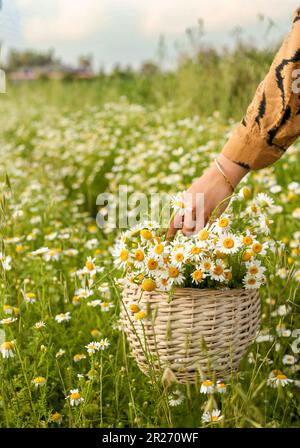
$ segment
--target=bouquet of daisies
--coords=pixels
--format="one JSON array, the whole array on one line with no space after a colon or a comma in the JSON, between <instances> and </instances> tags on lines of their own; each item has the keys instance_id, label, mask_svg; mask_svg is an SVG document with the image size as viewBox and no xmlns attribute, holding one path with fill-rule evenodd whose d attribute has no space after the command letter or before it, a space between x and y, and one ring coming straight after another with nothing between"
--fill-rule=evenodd
<instances>
[{"instance_id":1,"label":"bouquet of daisies","mask_svg":"<svg viewBox=\"0 0 300 448\"><path fill-rule=\"evenodd\" d=\"M218 288L236 288L257 289L264 283L266 270L265 266L268 254L275 251L276 243L270 237L270 226L272 222L268 216L275 207L272 199L263 193L258 194L255 198L248 200L244 197L249 196L249 191L242 189L240 193L232 197L227 212L220 217L212 220L200 231L195 235L187 237L179 231L171 242L167 241L158 224L153 222L147 221L124 233L118 238L113 251L115 263L123 271L127 279L141 286L143 290L150 292L156 289L160 291L170 291L175 287Z\"/></svg>"}]
</instances>

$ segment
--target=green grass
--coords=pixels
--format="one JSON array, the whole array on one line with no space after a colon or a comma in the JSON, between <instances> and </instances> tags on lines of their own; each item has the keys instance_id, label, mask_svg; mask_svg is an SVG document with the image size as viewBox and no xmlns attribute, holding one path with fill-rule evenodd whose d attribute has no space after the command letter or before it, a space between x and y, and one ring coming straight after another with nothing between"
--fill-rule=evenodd
<instances>
[{"instance_id":1,"label":"green grass","mask_svg":"<svg viewBox=\"0 0 300 448\"><path fill-rule=\"evenodd\" d=\"M202 172L224 143L234 124L223 117L238 116L248 99L238 89L232 102L228 85L235 86L227 70L228 84L212 84L204 99L200 90L195 89L195 98L182 87L190 84L188 68L181 73L184 78L180 95L174 93L174 104L159 106L173 97L162 90L156 92L162 99L145 102L145 95L138 96L139 85L125 91L131 101L119 98L120 91L110 84L108 89L99 82L95 84L43 84L10 88L7 95L1 97L1 252L11 259L11 270L0 269L0 319L7 318L5 304L20 309L12 311L18 319L9 325L1 325L7 341L15 341L14 357L0 360L1 389L0 394L0 427L56 427L49 417L55 412L63 414L62 427L200 427L203 410L209 405L219 406L224 417L219 426L228 427L299 427L299 383L294 382L285 387L272 388L266 383L272 369L280 369L292 380L299 380L299 363L292 366L283 364L283 355L288 354L297 357L292 345L295 340L291 332L299 327L299 285L293 277L300 264L299 235L300 186L293 184L300 177L299 148L298 144L275 166L251 175L245 182L255 191L269 193L281 208L273 215L272 236L286 241L286 255L269 268L267 285L262 288L262 331L273 337L269 341L252 344L250 358L246 357L242 363L239 374L228 381L226 394L209 397L199 393L199 385L173 386L165 388L159 380L147 378L138 370L118 323L120 303L114 284L115 273L110 253L115 233L100 231L95 224L95 199L104 190L115 194L120 184L127 184L130 190L149 193L159 191L176 192L183 189ZM85 265L88 256L95 257L97 265L104 268L104 273L98 273L89 298L74 302L75 291L81 287L80 279L74 273ZM89 358L85 344L107 337L111 345L106 349ZM74 388L79 388L84 401L77 407L71 407L66 397ZM184 396L182 405L170 407L168 396L179 387ZM93 300L107 301L114 305L108 312L86 305ZM50 259L30 254L42 246L51 249ZM72 313L70 322L58 323L55 316L67 312ZM44 386L36 388L31 381L40 375L47 380ZM36 295L36 303L28 303L23 299L29 292ZM46 327L40 331L33 327L38 321L45 321ZM72 358L80 352L87 357L76 363ZM283 189L274 195L269 190L277 184ZM279 326L284 326L286 333L279 332ZM218 109L222 113L210 115Z\"/></svg>"}]
</instances>

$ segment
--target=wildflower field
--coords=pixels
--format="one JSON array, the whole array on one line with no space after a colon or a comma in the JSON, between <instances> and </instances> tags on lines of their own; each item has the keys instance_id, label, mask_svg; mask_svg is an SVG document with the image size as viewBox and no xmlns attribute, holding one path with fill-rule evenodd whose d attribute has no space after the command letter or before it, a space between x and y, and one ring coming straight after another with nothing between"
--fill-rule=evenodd
<instances>
[{"instance_id":1,"label":"wildflower field","mask_svg":"<svg viewBox=\"0 0 300 448\"><path fill-rule=\"evenodd\" d=\"M112 251L118 232L109 228L99 229L96 223L96 196L103 192L117 193L119 185L127 185L129 192L139 191L145 193L184 191L217 155L235 124L233 120L224 120L217 111L211 116L196 116L180 113L177 107L167 103L164 107L130 103L124 96L114 103L71 105L60 96L48 103L45 86L45 95L42 89L13 91L1 96L0 147L1 160L0 171L1 190L0 307L1 350L0 357L0 427L232 427L299 427L300 347L299 291L300 281L300 144L296 143L275 166L248 175L241 186L239 200L248 210L250 216L265 228L265 237L280 241L280 249L266 266L265 283L260 290L262 303L261 330L242 363L237 375L216 384L211 377L196 384L181 385L174 383L169 385L143 375L135 363L119 322L120 292L118 285L119 271L114 262ZM271 200L269 221L262 224L259 205L254 198L260 193L266 193Z\"/></svg>"}]
</instances>

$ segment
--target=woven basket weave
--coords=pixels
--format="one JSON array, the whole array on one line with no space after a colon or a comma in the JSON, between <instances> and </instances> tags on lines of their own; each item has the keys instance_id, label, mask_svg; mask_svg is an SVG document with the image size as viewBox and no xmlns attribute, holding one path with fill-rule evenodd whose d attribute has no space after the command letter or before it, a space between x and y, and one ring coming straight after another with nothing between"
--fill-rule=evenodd
<instances>
[{"instance_id":1,"label":"woven basket weave","mask_svg":"<svg viewBox=\"0 0 300 448\"><path fill-rule=\"evenodd\" d=\"M154 291L150 293L144 292L136 285L126 281L123 285L121 316L122 324L133 353L138 365L143 372L148 375L152 372L160 377L167 366L173 371L179 383L193 382L206 377L225 378L238 369L239 363L246 353L258 330L260 319L260 299L257 290L229 289L215 290L211 289L177 288L171 298L168 293ZM138 304L141 309L147 311L147 317L141 321L135 320L134 316L129 307L133 303Z\"/></svg>"}]
</instances>

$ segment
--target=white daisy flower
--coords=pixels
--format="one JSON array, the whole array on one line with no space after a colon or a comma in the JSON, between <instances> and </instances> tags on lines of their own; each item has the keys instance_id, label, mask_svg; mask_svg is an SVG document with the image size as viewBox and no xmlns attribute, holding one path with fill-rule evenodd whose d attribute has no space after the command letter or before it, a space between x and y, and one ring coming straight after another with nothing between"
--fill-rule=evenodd
<instances>
[{"instance_id":1,"label":"white daisy flower","mask_svg":"<svg viewBox=\"0 0 300 448\"><path fill-rule=\"evenodd\" d=\"M85 346L85 347L90 355L94 354L100 350L100 343L96 341L93 341L91 342Z\"/></svg>"},{"instance_id":2,"label":"white daisy flower","mask_svg":"<svg viewBox=\"0 0 300 448\"><path fill-rule=\"evenodd\" d=\"M267 382L267 385L274 388L278 388L280 386L284 387L293 382L294 381L290 379L280 371L278 370L273 370L269 375Z\"/></svg>"},{"instance_id":3,"label":"white daisy flower","mask_svg":"<svg viewBox=\"0 0 300 448\"><path fill-rule=\"evenodd\" d=\"M67 322L71 320L71 313L69 312L65 313L61 313L55 316L55 321L59 323Z\"/></svg>"},{"instance_id":4,"label":"white daisy flower","mask_svg":"<svg viewBox=\"0 0 300 448\"><path fill-rule=\"evenodd\" d=\"M202 416L202 422L205 423L211 423L215 424L219 422L223 419L223 416L221 415L221 411L217 409L215 409L211 412L207 411Z\"/></svg>"},{"instance_id":5,"label":"white daisy flower","mask_svg":"<svg viewBox=\"0 0 300 448\"><path fill-rule=\"evenodd\" d=\"M225 265L223 261L221 260L216 260L214 267L210 274L210 277L214 280L221 282L224 282L225 280Z\"/></svg>"},{"instance_id":6,"label":"white daisy flower","mask_svg":"<svg viewBox=\"0 0 300 448\"><path fill-rule=\"evenodd\" d=\"M210 394L214 393L215 387L214 382L210 380L206 380L202 382L200 389L200 393L206 394Z\"/></svg>"},{"instance_id":7,"label":"white daisy flower","mask_svg":"<svg viewBox=\"0 0 300 448\"><path fill-rule=\"evenodd\" d=\"M284 356L282 361L284 365L293 365L297 362L297 358L295 356L291 355L284 355Z\"/></svg>"},{"instance_id":8,"label":"white daisy flower","mask_svg":"<svg viewBox=\"0 0 300 448\"><path fill-rule=\"evenodd\" d=\"M15 342L13 341L5 341L7 342L3 342L0 346L0 351L4 359L5 358L11 358L15 356Z\"/></svg>"},{"instance_id":9,"label":"white daisy flower","mask_svg":"<svg viewBox=\"0 0 300 448\"><path fill-rule=\"evenodd\" d=\"M233 254L237 252L241 246L241 238L237 236L232 233L225 233L220 235L218 241L216 245L216 249L225 254Z\"/></svg>"},{"instance_id":10,"label":"white daisy flower","mask_svg":"<svg viewBox=\"0 0 300 448\"><path fill-rule=\"evenodd\" d=\"M108 348L110 345L110 343L108 339L106 338L102 339L99 342L99 346L100 350L104 350Z\"/></svg>"},{"instance_id":11,"label":"white daisy flower","mask_svg":"<svg viewBox=\"0 0 300 448\"><path fill-rule=\"evenodd\" d=\"M72 406L78 406L82 401L83 403L84 399L81 395L79 391L79 389L71 389L70 391L70 395L65 398L68 399L69 399L71 407Z\"/></svg>"},{"instance_id":12,"label":"white daisy flower","mask_svg":"<svg viewBox=\"0 0 300 448\"><path fill-rule=\"evenodd\" d=\"M188 204L184 197L186 195L183 193L179 193L171 197L171 205L175 213L179 215L180 216L184 216L187 212L191 212L192 210L192 208L190 204Z\"/></svg>"},{"instance_id":13,"label":"white daisy flower","mask_svg":"<svg viewBox=\"0 0 300 448\"><path fill-rule=\"evenodd\" d=\"M247 272L249 276L254 276L258 278L262 278L266 269L262 264L260 260L252 260L248 262L246 262L245 267L246 265Z\"/></svg>"},{"instance_id":14,"label":"white daisy flower","mask_svg":"<svg viewBox=\"0 0 300 448\"><path fill-rule=\"evenodd\" d=\"M179 390L175 390L175 391L170 394L169 393L168 399L169 405L173 407L178 406L184 401L184 394Z\"/></svg>"},{"instance_id":15,"label":"white daisy flower","mask_svg":"<svg viewBox=\"0 0 300 448\"><path fill-rule=\"evenodd\" d=\"M246 274L243 279L243 284L245 289L258 289L262 284L262 278L260 278Z\"/></svg>"}]
</instances>

